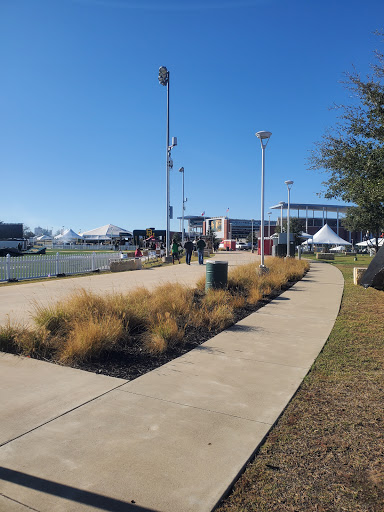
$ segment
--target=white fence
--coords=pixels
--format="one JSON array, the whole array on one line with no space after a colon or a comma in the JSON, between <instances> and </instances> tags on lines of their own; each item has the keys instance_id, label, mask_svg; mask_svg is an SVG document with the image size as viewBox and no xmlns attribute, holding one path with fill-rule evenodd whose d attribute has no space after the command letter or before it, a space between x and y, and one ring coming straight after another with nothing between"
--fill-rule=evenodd
<instances>
[{"instance_id":1,"label":"white fence","mask_svg":"<svg viewBox=\"0 0 384 512\"><path fill-rule=\"evenodd\" d=\"M0 257L0 281L21 280L62 275L69 275L92 272L100 270L109 270L111 261L120 259L120 253L94 253L87 255L61 255L57 253L56 255L31 255L19 257L12 257L8 255L5 257Z\"/></svg>"},{"instance_id":2,"label":"white fence","mask_svg":"<svg viewBox=\"0 0 384 512\"><path fill-rule=\"evenodd\" d=\"M117 250L114 245L96 244L74 244L70 243L66 244L62 244L54 242L53 245L49 243L49 248L53 248L55 250L77 250L82 251L86 250L99 251L118 251L122 250L127 251L135 251L138 245L119 245Z\"/></svg>"}]
</instances>

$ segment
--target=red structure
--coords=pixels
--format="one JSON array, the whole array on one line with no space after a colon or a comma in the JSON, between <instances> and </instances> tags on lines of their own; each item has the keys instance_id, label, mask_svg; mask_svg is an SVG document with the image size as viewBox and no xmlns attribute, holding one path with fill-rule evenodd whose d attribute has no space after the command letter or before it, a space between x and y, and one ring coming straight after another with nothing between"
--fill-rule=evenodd
<instances>
[{"instance_id":1,"label":"red structure","mask_svg":"<svg viewBox=\"0 0 384 512\"><path fill-rule=\"evenodd\" d=\"M267 255L272 255L272 251L273 241L274 240L266 238L268 239L264 239L264 254ZM261 240L259 237L258 242L258 255L262 254L261 253Z\"/></svg>"},{"instance_id":2,"label":"red structure","mask_svg":"<svg viewBox=\"0 0 384 512\"><path fill-rule=\"evenodd\" d=\"M224 250L236 250L236 240L232 240L228 239L227 240L223 240Z\"/></svg>"}]
</instances>

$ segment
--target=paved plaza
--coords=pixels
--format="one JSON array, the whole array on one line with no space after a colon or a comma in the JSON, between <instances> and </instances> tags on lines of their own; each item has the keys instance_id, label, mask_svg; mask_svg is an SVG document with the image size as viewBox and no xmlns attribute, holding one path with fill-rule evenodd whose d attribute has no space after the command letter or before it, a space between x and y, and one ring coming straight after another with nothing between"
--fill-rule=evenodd
<instances>
[{"instance_id":1,"label":"paved plaza","mask_svg":"<svg viewBox=\"0 0 384 512\"><path fill-rule=\"evenodd\" d=\"M343 277L335 267L314 261L305 278L262 308L192 351L131 382L7 354L0 355L0 510L10 512L68 512L113 511L210 512L239 474L295 393L327 339L338 313L343 290ZM205 267L178 265L150 270L5 287L13 293L23 288L24 306L37 295L40 301L56 299L79 286L94 291L121 291L143 285L151 287L169 280L191 284L205 272ZM256 257L250 252L224 255L232 266ZM15 316L23 314L21 303L12 302L10 293L7 304ZM6 316L6 308L2 305L2 319Z\"/></svg>"}]
</instances>

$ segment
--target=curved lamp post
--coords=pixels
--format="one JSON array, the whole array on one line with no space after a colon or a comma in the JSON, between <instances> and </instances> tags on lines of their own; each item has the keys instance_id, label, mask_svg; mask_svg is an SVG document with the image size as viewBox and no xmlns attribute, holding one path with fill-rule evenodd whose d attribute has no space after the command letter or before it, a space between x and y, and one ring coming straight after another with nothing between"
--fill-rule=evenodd
<instances>
[{"instance_id":1,"label":"curved lamp post","mask_svg":"<svg viewBox=\"0 0 384 512\"><path fill-rule=\"evenodd\" d=\"M261 247L260 251L261 257L261 262L260 267L261 269L265 268L264 261L264 185L265 163L265 149L272 134L271 132L267 131L260 131L255 134L260 140L262 151L262 165L261 188Z\"/></svg>"},{"instance_id":2,"label":"curved lamp post","mask_svg":"<svg viewBox=\"0 0 384 512\"><path fill-rule=\"evenodd\" d=\"M288 180L284 182L287 186L288 192L288 200L287 219L287 257L291 256L290 255L290 206L290 190L294 182L292 180Z\"/></svg>"}]
</instances>

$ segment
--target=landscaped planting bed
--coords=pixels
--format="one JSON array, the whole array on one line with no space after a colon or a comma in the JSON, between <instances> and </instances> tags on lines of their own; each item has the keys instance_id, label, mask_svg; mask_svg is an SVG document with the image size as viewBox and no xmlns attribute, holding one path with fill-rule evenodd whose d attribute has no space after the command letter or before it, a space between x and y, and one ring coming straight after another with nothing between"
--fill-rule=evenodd
<instances>
[{"instance_id":1,"label":"landscaped planting bed","mask_svg":"<svg viewBox=\"0 0 384 512\"><path fill-rule=\"evenodd\" d=\"M173 359L194 348L264 305L302 277L309 268L308 262L291 259L268 258L269 273L260 276L257 263L237 267L228 274L228 289L204 291L205 278L201 279L194 290L178 284L165 284L151 292L143 288L126 294L113 294L101 297L83 290L50 307L37 307L34 316L35 328L28 328L12 325L0 328L0 350L53 362L125 379L131 380Z\"/></svg>"}]
</instances>

